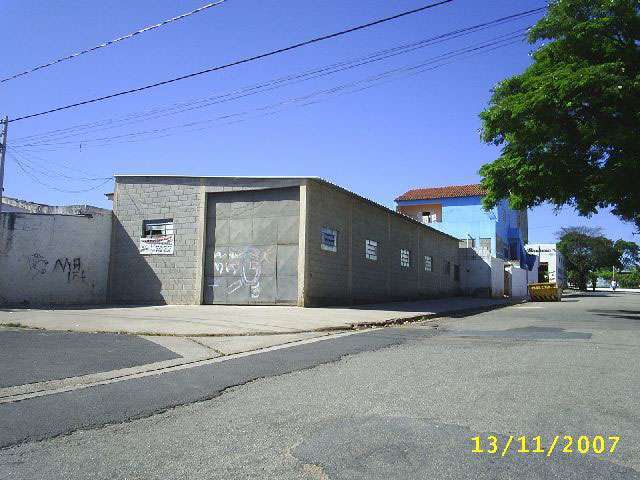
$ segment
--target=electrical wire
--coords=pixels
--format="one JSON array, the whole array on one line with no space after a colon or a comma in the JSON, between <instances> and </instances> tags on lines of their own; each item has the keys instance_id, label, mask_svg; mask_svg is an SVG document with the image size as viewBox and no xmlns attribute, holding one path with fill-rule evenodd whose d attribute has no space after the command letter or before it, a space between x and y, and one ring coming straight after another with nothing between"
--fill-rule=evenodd
<instances>
[{"instance_id":1,"label":"electrical wire","mask_svg":"<svg viewBox=\"0 0 640 480\"><path fill-rule=\"evenodd\" d=\"M341 31L317 37L291 45L221 65L212 67L170 79L161 81L95 98L74 103L31 114L23 115L9 120L9 122L14 122L18 121L50 114L56 112L135 93L184 80L205 74L225 69L276 55L348 34L433 8L450 3L455 0L441 0L441 1L427 5L411 10L346 29Z\"/></svg>"},{"instance_id":2,"label":"electrical wire","mask_svg":"<svg viewBox=\"0 0 640 480\"><path fill-rule=\"evenodd\" d=\"M65 189L47 183L42 181L27 168L20 160L15 154L9 154L9 158L17 165L21 172L27 176L32 180L38 184L46 188L64 193L70 193L72 194L83 193L94 190L100 188L109 182L113 180L113 177L105 178L103 182L94 186L84 189L79 189L75 190Z\"/></svg>"},{"instance_id":3,"label":"electrical wire","mask_svg":"<svg viewBox=\"0 0 640 480\"><path fill-rule=\"evenodd\" d=\"M220 5L227 0L219 0L219 1L208 3L196 9L168 19L153 25L148 26L131 33L122 36L112 40L107 41L93 47L82 50L46 63L31 68L4 78L0 79L0 83L4 83L9 81L35 72L75 58L115 44L125 40L130 39L136 36L161 27L209 9Z\"/></svg>"},{"instance_id":4,"label":"electrical wire","mask_svg":"<svg viewBox=\"0 0 640 480\"><path fill-rule=\"evenodd\" d=\"M288 106L290 103L305 106L320 102L314 99L345 93L353 93L385 83L401 76L414 75L450 64L458 57L464 58L505 46L521 41L526 28L522 28L517 31L495 37L483 43L458 49L441 54L414 65L395 68L363 79L346 83L327 89L319 90L306 95L287 99L276 103L256 108L255 110L238 112L224 115L211 119L190 122L178 125L155 129L128 133L120 135L81 140L82 144L94 144L94 146L103 146L118 143L133 143L113 140L132 139L137 140L146 135L155 135L157 139L169 136L168 132L181 129L189 128L188 132L198 131L212 127L192 128L217 122L225 121L225 124L237 123L254 111L262 112ZM78 140L70 141L28 144L22 145L22 147L28 147L49 146L77 144ZM275 113L269 112L258 116Z\"/></svg>"},{"instance_id":5,"label":"electrical wire","mask_svg":"<svg viewBox=\"0 0 640 480\"><path fill-rule=\"evenodd\" d=\"M317 68L300 73L290 75L225 93L173 104L167 107L156 107L141 112L129 114L123 117L82 124L21 137L15 140L16 144L26 143L33 145L53 137L58 140L85 134L89 132L103 131L127 125L174 115L219 104L274 90L287 86L364 66L376 62L448 41L530 16L545 9L538 8L503 17L479 24L459 29L415 42L405 44L374 52L364 56Z\"/></svg>"},{"instance_id":6,"label":"electrical wire","mask_svg":"<svg viewBox=\"0 0 640 480\"><path fill-rule=\"evenodd\" d=\"M73 181L100 181L111 177L98 177L93 174L87 172L64 164L62 165L54 165L54 163L50 161L46 161L27 150L15 150L10 145L8 149L16 156L20 158L23 163L28 165L32 170L37 171L43 175L52 178L61 178ZM54 166L76 173L75 175L68 175L55 170ZM80 173L80 176L76 174Z\"/></svg>"},{"instance_id":7,"label":"electrical wire","mask_svg":"<svg viewBox=\"0 0 640 480\"><path fill-rule=\"evenodd\" d=\"M314 92L300 97L291 98L277 103L256 108L255 111L261 111L274 109L278 107L286 107L286 104L298 104L298 106L307 106L318 103L323 100L314 100L315 97L356 93L396 79L394 78L386 79L384 78L394 74L414 75L445 66L454 62L450 61L424 70L414 71L433 63L447 58L451 54L445 54L423 63L413 66L396 69L372 76L365 79ZM163 138L173 135L166 132L187 128L191 129L179 133L184 133L204 130L212 127L191 128L203 125L224 121L224 125L239 123L247 119L280 113L274 112L261 113L252 117L246 117L254 111L243 111L224 115L211 119L191 122L179 125L113 136L81 140L82 145L94 143L94 146L103 146L121 143L133 143L147 139L142 139L126 141L113 141L133 137L141 137L147 135L155 135L155 138ZM459 55L481 49L488 51L515 43L520 39L514 41L507 37L508 42L503 41L498 45L491 44L471 49L466 49L456 54ZM78 140L72 141L41 144L51 146L76 144Z\"/></svg>"}]
</instances>

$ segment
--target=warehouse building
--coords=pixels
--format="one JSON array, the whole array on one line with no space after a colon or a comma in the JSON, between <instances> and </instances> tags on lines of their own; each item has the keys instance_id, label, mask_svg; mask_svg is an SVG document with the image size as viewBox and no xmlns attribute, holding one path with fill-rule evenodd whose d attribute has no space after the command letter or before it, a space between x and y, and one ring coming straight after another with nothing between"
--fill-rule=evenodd
<instances>
[{"instance_id":1,"label":"warehouse building","mask_svg":"<svg viewBox=\"0 0 640 480\"><path fill-rule=\"evenodd\" d=\"M460 293L460 276L458 239L321 179L312 177L210 177L117 175L113 197L113 224L109 273L109 298L115 303L217 304L296 304L300 306L351 304L448 296Z\"/></svg>"}]
</instances>

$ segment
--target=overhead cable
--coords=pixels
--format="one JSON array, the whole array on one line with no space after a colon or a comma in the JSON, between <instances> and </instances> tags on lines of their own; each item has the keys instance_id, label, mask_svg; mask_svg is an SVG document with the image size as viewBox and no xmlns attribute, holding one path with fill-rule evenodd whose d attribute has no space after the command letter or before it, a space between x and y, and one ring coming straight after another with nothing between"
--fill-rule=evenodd
<instances>
[{"instance_id":1,"label":"overhead cable","mask_svg":"<svg viewBox=\"0 0 640 480\"><path fill-rule=\"evenodd\" d=\"M230 92L215 95L176 103L161 107L155 107L145 110L128 114L118 118L113 118L61 128L22 137L15 139L14 144L28 144L33 146L38 143L45 143L52 137L58 140L75 136L83 135L91 131L102 131L121 127L127 125L174 115L274 90L287 86L341 72L411 52L465 36L487 29L525 18L545 9L538 8L495 19L490 21L455 30L417 41L373 52L363 56L316 68L300 73L292 74L250 86L243 87Z\"/></svg>"},{"instance_id":2,"label":"overhead cable","mask_svg":"<svg viewBox=\"0 0 640 480\"><path fill-rule=\"evenodd\" d=\"M221 65L212 67L202 70L177 77L142 86L121 91L107 95L90 99L54 108L36 113L18 116L9 120L11 122L37 117L76 107L106 100L121 96L135 93L213 72L225 69L276 55L313 44L331 39L404 17L446 4L453 2L455 0L441 0L441 1L427 5L411 10L346 29L341 31L317 37L291 45Z\"/></svg>"},{"instance_id":3,"label":"overhead cable","mask_svg":"<svg viewBox=\"0 0 640 480\"><path fill-rule=\"evenodd\" d=\"M394 68L362 79L349 82L326 89L319 90L308 94L283 100L276 103L259 107L254 109L222 115L211 119L201 120L160 128L104 137L75 140L43 142L31 144L24 144L19 148L37 148L43 146L57 146L72 145L80 143L84 145L104 146L117 143L134 143L143 137L152 135L152 138L162 138L172 135L175 130L189 128L181 133L203 130L211 126L201 126L224 121L222 124L237 123L246 119L248 115L255 111L259 112L258 117L274 114L274 109L294 105L305 106L320 102L324 98L332 96L358 92L394 80L403 76L412 76L447 65L461 58L467 58L485 52L491 51L521 41L526 29L522 28L516 31L495 37L485 42L450 51L433 57L414 65ZM134 140L122 141L133 137Z\"/></svg>"},{"instance_id":4,"label":"overhead cable","mask_svg":"<svg viewBox=\"0 0 640 480\"><path fill-rule=\"evenodd\" d=\"M49 62L28 69L1 79L0 83L4 83L9 81L32 73L75 58L115 44L169 24L217 6L228 0L217 0L219 1L209 3L189 12L176 16L153 25L151 25L112 40L107 41L93 47L85 49Z\"/></svg>"},{"instance_id":5,"label":"overhead cable","mask_svg":"<svg viewBox=\"0 0 640 480\"><path fill-rule=\"evenodd\" d=\"M13 161L24 174L40 185L46 188L57 191L65 193L82 193L90 191L95 190L112 181L112 177L106 178L100 183L94 186L82 189L73 190L69 189L64 189L57 186L46 183L41 180L22 163L18 157L14 154L12 155L10 154L9 158Z\"/></svg>"}]
</instances>

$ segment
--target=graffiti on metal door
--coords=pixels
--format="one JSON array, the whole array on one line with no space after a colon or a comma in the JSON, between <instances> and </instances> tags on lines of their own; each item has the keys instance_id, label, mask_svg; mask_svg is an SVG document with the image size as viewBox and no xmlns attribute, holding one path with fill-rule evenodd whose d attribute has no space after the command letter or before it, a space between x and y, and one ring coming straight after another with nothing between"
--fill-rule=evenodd
<instances>
[{"instance_id":1,"label":"graffiti on metal door","mask_svg":"<svg viewBox=\"0 0 640 480\"><path fill-rule=\"evenodd\" d=\"M259 298L261 293L260 281L264 264L269 258L269 252L267 249L255 247L249 247L239 250L231 250L227 253L221 250L214 251L214 270L217 275L226 275L234 278L234 281L230 283L226 286L226 293L231 294L248 285L252 299ZM214 290L221 286L215 282L211 286Z\"/></svg>"}]
</instances>

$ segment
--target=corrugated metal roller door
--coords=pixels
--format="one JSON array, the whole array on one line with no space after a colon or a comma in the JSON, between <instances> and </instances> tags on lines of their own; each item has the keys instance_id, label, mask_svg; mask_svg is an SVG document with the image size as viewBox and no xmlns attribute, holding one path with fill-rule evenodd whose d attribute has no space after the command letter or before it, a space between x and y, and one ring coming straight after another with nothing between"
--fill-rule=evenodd
<instances>
[{"instance_id":1,"label":"corrugated metal roller door","mask_svg":"<svg viewBox=\"0 0 640 480\"><path fill-rule=\"evenodd\" d=\"M213 304L265 304L284 303L295 304L297 300L297 280L299 221L299 187L209 194L207 200L207 241L205 255L205 270L204 303Z\"/></svg>"}]
</instances>

